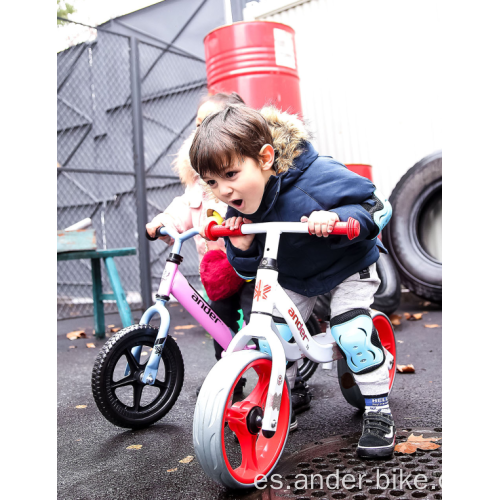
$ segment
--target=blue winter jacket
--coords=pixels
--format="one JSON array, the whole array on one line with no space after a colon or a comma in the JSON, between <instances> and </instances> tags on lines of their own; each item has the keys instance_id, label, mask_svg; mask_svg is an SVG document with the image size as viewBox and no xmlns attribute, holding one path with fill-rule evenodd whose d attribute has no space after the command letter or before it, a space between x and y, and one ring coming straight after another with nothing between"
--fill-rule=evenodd
<instances>
[{"instance_id":1,"label":"blue winter jacket","mask_svg":"<svg viewBox=\"0 0 500 500\"><path fill-rule=\"evenodd\" d=\"M302 153L288 170L270 178L266 186L258 211L251 215L242 214L232 207L227 208L226 218L240 215L255 222L299 221L303 215L308 216L314 211L333 211L338 214L340 221L347 221L351 216L360 222L360 235L351 241L345 236L318 237L305 234L282 234L277 258L279 273L278 280L282 287L309 297L327 293L353 274L361 271L377 261L379 257L379 250L388 253L378 238L379 228L369 210L376 208L377 198L373 196L375 187L371 181L350 171L342 164L327 156L320 156L309 142L301 141ZM249 249L245 251L235 248L227 236L225 240L228 260L241 277L254 278L263 255L266 234L257 234Z\"/></svg>"}]
</instances>

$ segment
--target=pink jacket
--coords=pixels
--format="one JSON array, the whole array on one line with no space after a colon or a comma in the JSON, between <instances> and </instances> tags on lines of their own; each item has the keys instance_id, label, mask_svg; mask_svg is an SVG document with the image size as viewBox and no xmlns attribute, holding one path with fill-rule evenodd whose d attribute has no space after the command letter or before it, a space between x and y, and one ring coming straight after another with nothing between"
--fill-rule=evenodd
<instances>
[{"instance_id":1,"label":"pink jacket","mask_svg":"<svg viewBox=\"0 0 500 500\"><path fill-rule=\"evenodd\" d=\"M174 165L173 169L178 173L181 181L185 188L184 194L175 198L165 210L164 213L168 215L172 224L176 229L180 233L188 230L194 227L205 225L207 217L207 210L212 209L216 211L224 218L228 206L216 198L203 187L200 179L197 173L192 169L189 158L189 152L195 131L185 140L174 161ZM207 249L210 250L219 248L225 252L224 240L221 238L216 242L209 242L198 235L194 237L199 257L200 262ZM172 238L168 244L173 244Z\"/></svg>"}]
</instances>

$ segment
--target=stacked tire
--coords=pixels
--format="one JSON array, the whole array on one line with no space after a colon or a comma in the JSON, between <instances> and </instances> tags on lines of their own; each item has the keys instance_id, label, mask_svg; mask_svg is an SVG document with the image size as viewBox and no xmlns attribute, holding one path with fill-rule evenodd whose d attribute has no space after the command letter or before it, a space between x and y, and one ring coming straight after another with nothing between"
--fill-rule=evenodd
<instances>
[{"instance_id":1,"label":"stacked tire","mask_svg":"<svg viewBox=\"0 0 500 500\"><path fill-rule=\"evenodd\" d=\"M379 258L376 264L376 268L378 276L381 281L380 285L374 297L374 301L371 307L388 315L392 314L399 306L401 298L401 281L393 260L390 255L380 252Z\"/></svg>"},{"instance_id":2,"label":"stacked tire","mask_svg":"<svg viewBox=\"0 0 500 500\"><path fill-rule=\"evenodd\" d=\"M383 240L394 262L403 285L420 297L436 303L442 303L442 261L441 238L442 190L442 153L439 151L424 158L415 165L403 176L394 189L389 199L393 210L392 218L384 230Z\"/></svg>"}]
</instances>

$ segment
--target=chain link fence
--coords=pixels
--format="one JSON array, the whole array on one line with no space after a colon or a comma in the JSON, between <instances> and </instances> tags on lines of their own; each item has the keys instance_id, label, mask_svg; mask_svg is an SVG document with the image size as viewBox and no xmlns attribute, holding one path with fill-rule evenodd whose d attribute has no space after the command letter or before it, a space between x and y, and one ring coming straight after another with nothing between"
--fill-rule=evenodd
<instances>
[{"instance_id":1,"label":"chain link fence","mask_svg":"<svg viewBox=\"0 0 500 500\"><path fill-rule=\"evenodd\" d=\"M63 229L87 217L91 218L99 249L138 247L138 255L116 258L115 262L129 303L133 310L147 307L151 301L151 294L156 291L169 249L161 242L151 243L149 255L140 251L145 229L138 224L138 206L145 201L139 199L138 184L144 185L148 220L164 210L175 197L183 194L184 189L172 168L172 160L183 142L193 130L199 97L206 92L205 63L172 47L161 47L99 28L86 31L87 39L57 54L57 114L58 194L57 207L58 229ZM93 314L92 285L90 259L58 262L58 319ZM200 288L197 251L191 239L183 248L182 272L195 288ZM133 96L133 65L139 68L137 85L140 90L140 100ZM147 265L151 274L149 296L144 298L144 270ZM145 168L137 169L138 142L142 142ZM134 98L139 101L141 126L133 115ZM115 301L105 301L105 313L117 312ZM103 271L103 287L106 292L111 289L107 276ZM133 42L139 50L131 50Z\"/></svg>"}]
</instances>

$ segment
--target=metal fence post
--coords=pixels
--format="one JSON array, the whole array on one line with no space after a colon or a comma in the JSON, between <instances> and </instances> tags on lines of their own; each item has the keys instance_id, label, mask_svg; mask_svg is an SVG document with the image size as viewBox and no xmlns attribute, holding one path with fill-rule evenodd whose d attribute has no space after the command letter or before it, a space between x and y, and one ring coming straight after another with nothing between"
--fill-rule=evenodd
<instances>
[{"instance_id":1,"label":"metal fence post","mask_svg":"<svg viewBox=\"0 0 500 500\"><path fill-rule=\"evenodd\" d=\"M144 152L143 118L142 111L140 66L138 42L136 37L130 37L131 95L133 147L136 184L137 224L142 301L143 311L150 306L152 299L151 274L150 265L149 242L145 235L145 226L147 222L147 209Z\"/></svg>"}]
</instances>

